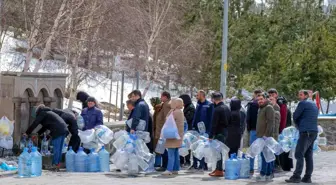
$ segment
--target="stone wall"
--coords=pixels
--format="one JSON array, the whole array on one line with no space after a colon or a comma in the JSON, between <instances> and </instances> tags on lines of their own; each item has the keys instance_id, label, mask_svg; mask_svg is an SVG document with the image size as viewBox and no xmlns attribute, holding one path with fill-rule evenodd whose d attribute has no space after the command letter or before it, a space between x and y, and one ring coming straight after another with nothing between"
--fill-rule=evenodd
<instances>
[{"instance_id":1,"label":"stone wall","mask_svg":"<svg viewBox=\"0 0 336 185\"><path fill-rule=\"evenodd\" d=\"M330 145L336 145L336 117L319 117L318 122L318 124L322 126L324 131L324 133L326 137L328 142L327 144Z\"/></svg>"}]
</instances>

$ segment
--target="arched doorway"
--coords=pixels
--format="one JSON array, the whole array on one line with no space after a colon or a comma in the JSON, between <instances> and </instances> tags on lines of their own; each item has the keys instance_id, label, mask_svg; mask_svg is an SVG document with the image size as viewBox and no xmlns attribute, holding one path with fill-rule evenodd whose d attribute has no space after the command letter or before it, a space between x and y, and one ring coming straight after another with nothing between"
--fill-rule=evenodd
<instances>
[{"instance_id":1,"label":"arched doorway","mask_svg":"<svg viewBox=\"0 0 336 185\"><path fill-rule=\"evenodd\" d=\"M22 96L21 109L21 128L20 132L22 133L26 131L28 128L30 124L30 120L31 114L30 107L29 99L30 97L34 97L33 91L29 88L27 88L24 92Z\"/></svg>"},{"instance_id":2,"label":"arched doorway","mask_svg":"<svg viewBox=\"0 0 336 185\"><path fill-rule=\"evenodd\" d=\"M48 91L44 88L42 88L38 94L37 99L38 97L38 100L37 105L41 104L45 104L44 99L45 97L49 97Z\"/></svg>"},{"instance_id":3,"label":"arched doorway","mask_svg":"<svg viewBox=\"0 0 336 185\"><path fill-rule=\"evenodd\" d=\"M57 89L54 90L54 94L53 97L54 95L54 100L55 100L52 104L53 109L54 108L57 108L62 109L63 107L63 94L61 90L57 88Z\"/></svg>"}]
</instances>

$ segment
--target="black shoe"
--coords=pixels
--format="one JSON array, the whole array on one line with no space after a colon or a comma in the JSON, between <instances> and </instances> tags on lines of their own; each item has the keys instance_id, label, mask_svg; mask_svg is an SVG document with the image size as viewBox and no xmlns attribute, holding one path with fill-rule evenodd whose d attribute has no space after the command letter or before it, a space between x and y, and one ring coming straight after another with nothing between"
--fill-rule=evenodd
<instances>
[{"instance_id":1,"label":"black shoe","mask_svg":"<svg viewBox=\"0 0 336 185\"><path fill-rule=\"evenodd\" d=\"M306 183L312 183L312 181L310 177L303 177L301 181L301 182Z\"/></svg>"},{"instance_id":2,"label":"black shoe","mask_svg":"<svg viewBox=\"0 0 336 185\"><path fill-rule=\"evenodd\" d=\"M156 171L161 172L167 171L166 170L166 168L160 167L161 168L157 168Z\"/></svg>"},{"instance_id":3,"label":"black shoe","mask_svg":"<svg viewBox=\"0 0 336 185\"><path fill-rule=\"evenodd\" d=\"M301 182L301 178L293 177L289 178L291 179L285 180L287 183L300 183Z\"/></svg>"},{"instance_id":4,"label":"black shoe","mask_svg":"<svg viewBox=\"0 0 336 185\"><path fill-rule=\"evenodd\" d=\"M116 169L116 172L121 172L121 170L120 169Z\"/></svg>"}]
</instances>

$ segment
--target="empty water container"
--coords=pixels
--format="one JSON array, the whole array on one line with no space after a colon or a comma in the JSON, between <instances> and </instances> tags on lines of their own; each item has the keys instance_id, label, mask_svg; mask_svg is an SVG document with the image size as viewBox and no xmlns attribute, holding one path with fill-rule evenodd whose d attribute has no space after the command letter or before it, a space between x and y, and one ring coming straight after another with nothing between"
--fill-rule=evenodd
<instances>
[{"instance_id":1,"label":"empty water container","mask_svg":"<svg viewBox=\"0 0 336 185\"><path fill-rule=\"evenodd\" d=\"M289 126L291 127L288 127L284 129L283 130L281 134L285 137L294 138L295 136L295 134L297 130L294 126Z\"/></svg>"},{"instance_id":2,"label":"empty water container","mask_svg":"<svg viewBox=\"0 0 336 185\"><path fill-rule=\"evenodd\" d=\"M278 153L280 152L282 148L280 144L272 137L269 137L265 139L265 145L274 153Z\"/></svg>"},{"instance_id":3,"label":"empty water container","mask_svg":"<svg viewBox=\"0 0 336 185\"><path fill-rule=\"evenodd\" d=\"M80 147L76 155L75 156L75 172L86 172L87 170L87 154L84 152L82 147Z\"/></svg>"},{"instance_id":4,"label":"empty water container","mask_svg":"<svg viewBox=\"0 0 336 185\"><path fill-rule=\"evenodd\" d=\"M99 141L105 144L108 144L113 138L113 131L112 131L107 127L104 125L99 125L95 127L95 134Z\"/></svg>"},{"instance_id":5,"label":"empty water container","mask_svg":"<svg viewBox=\"0 0 336 185\"><path fill-rule=\"evenodd\" d=\"M128 164L129 154L126 152L122 150L121 149L120 154L117 161L114 163L117 168L117 169L121 169L121 170L125 169L125 165L127 165Z\"/></svg>"},{"instance_id":6,"label":"empty water container","mask_svg":"<svg viewBox=\"0 0 336 185\"><path fill-rule=\"evenodd\" d=\"M117 140L120 136L124 135L128 135L128 134L125 130L121 130L115 133L114 134L114 139Z\"/></svg>"},{"instance_id":7,"label":"empty water container","mask_svg":"<svg viewBox=\"0 0 336 185\"><path fill-rule=\"evenodd\" d=\"M24 136L22 136L20 143L20 150L23 151L26 146L26 137Z\"/></svg>"},{"instance_id":8,"label":"empty water container","mask_svg":"<svg viewBox=\"0 0 336 185\"><path fill-rule=\"evenodd\" d=\"M122 149L130 138L128 135L121 135L113 144L113 146L117 149Z\"/></svg>"},{"instance_id":9,"label":"empty water container","mask_svg":"<svg viewBox=\"0 0 336 185\"><path fill-rule=\"evenodd\" d=\"M82 130L84 127L85 126L83 117L79 115L77 117L77 123L78 129Z\"/></svg>"},{"instance_id":10,"label":"empty water container","mask_svg":"<svg viewBox=\"0 0 336 185\"><path fill-rule=\"evenodd\" d=\"M87 143L91 142L95 140L95 130L93 129L88 129L90 130L86 130L84 131L78 130L78 135L80 138L82 143Z\"/></svg>"},{"instance_id":11,"label":"empty water container","mask_svg":"<svg viewBox=\"0 0 336 185\"><path fill-rule=\"evenodd\" d=\"M104 146L102 146L102 147L98 154L99 155L100 165L100 171L103 172L108 172L110 171L110 167L109 156L110 156L108 152L106 151Z\"/></svg>"},{"instance_id":12,"label":"empty water container","mask_svg":"<svg viewBox=\"0 0 336 185\"><path fill-rule=\"evenodd\" d=\"M28 152L28 148L24 148L24 149L20 156L19 155L18 173L19 177L29 177L31 176L31 172L32 166L31 156Z\"/></svg>"},{"instance_id":13,"label":"empty water container","mask_svg":"<svg viewBox=\"0 0 336 185\"><path fill-rule=\"evenodd\" d=\"M128 170L127 168L128 174L133 175L138 173L139 172L138 163L138 159L136 155L135 154L131 154L128 161Z\"/></svg>"},{"instance_id":14,"label":"empty water container","mask_svg":"<svg viewBox=\"0 0 336 185\"><path fill-rule=\"evenodd\" d=\"M155 152L159 154L163 154L165 150L165 139L159 139L155 149Z\"/></svg>"},{"instance_id":15,"label":"empty water container","mask_svg":"<svg viewBox=\"0 0 336 185\"><path fill-rule=\"evenodd\" d=\"M319 125L318 126L318 135L322 134L323 132L323 127Z\"/></svg>"},{"instance_id":16,"label":"empty water container","mask_svg":"<svg viewBox=\"0 0 336 185\"><path fill-rule=\"evenodd\" d=\"M66 154L66 171L69 172L74 172L75 170L75 157L76 153L73 150L71 146L70 147L70 148L68 152Z\"/></svg>"},{"instance_id":17,"label":"empty water container","mask_svg":"<svg viewBox=\"0 0 336 185\"><path fill-rule=\"evenodd\" d=\"M147 173L151 173L155 172L155 166L154 168L156 156L154 155L156 154L152 155L151 159L149 160L148 165L149 167L144 171Z\"/></svg>"},{"instance_id":18,"label":"empty water container","mask_svg":"<svg viewBox=\"0 0 336 185\"><path fill-rule=\"evenodd\" d=\"M204 122L201 122L197 123L198 130L200 134L204 134L206 132L206 128Z\"/></svg>"},{"instance_id":19,"label":"empty water container","mask_svg":"<svg viewBox=\"0 0 336 185\"><path fill-rule=\"evenodd\" d=\"M32 167L31 174L32 177L36 177L41 176L42 172L42 155L37 151L37 147L33 147L32 150L31 155L30 153L31 157L31 163Z\"/></svg>"},{"instance_id":20,"label":"empty water container","mask_svg":"<svg viewBox=\"0 0 336 185\"><path fill-rule=\"evenodd\" d=\"M262 152L263 149L265 145L265 142L263 138L259 138L257 139L253 142L249 148L247 153L248 153L249 156L253 158Z\"/></svg>"},{"instance_id":21,"label":"empty water container","mask_svg":"<svg viewBox=\"0 0 336 185\"><path fill-rule=\"evenodd\" d=\"M239 178L240 174L240 165L239 161L235 158L235 154L231 154L230 159L226 160L225 163L225 179L232 180L237 180Z\"/></svg>"},{"instance_id":22,"label":"empty water container","mask_svg":"<svg viewBox=\"0 0 336 185\"><path fill-rule=\"evenodd\" d=\"M88 172L99 172L100 170L100 162L98 153L95 152L95 149L91 149L91 151L88 156Z\"/></svg>"},{"instance_id":23,"label":"empty water container","mask_svg":"<svg viewBox=\"0 0 336 185\"><path fill-rule=\"evenodd\" d=\"M179 155L183 157L186 157L189 153L189 152L188 148L186 148L182 146L182 148L179 148Z\"/></svg>"},{"instance_id":24,"label":"empty water container","mask_svg":"<svg viewBox=\"0 0 336 185\"><path fill-rule=\"evenodd\" d=\"M44 155L48 154L48 150L49 146L47 138L46 139L46 134L44 134L44 137L41 143L41 154Z\"/></svg>"},{"instance_id":25,"label":"empty water container","mask_svg":"<svg viewBox=\"0 0 336 185\"><path fill-rule=\"evenodd\" d=\"M327 145L327 138L325 137L318 137L318 145L322 145L323 146Z\"/></svg>"},{"instance_id":26,"label":"empty water container","mask_svg":"<svg viewBox=\"0 0 336 185\"><path fill-rule=\"evenodd\" d=\"M139 156L136 156L136 162L138 163L136 163L144 172L149 166L145 161L144 159Z\"/></svg>"},{"instance_id":27,"label":"empty water container","mask_svg":"<svg viewBox=\"0 0 336 185\"><path fill-rule=\"evenodd\" d=\"M242 157L242 158L239 159L240 165L240 178L249 178L250 176L250 160L247 158L246 157L244 153Z\"/></svg>"},{"instance_id":28,"label":"empty water container","mask_svg":"<svg viewBox=\"0 0 336 185\"><path fill-rule=\"evenodd\" d=\"M267 147L266 146L263 150L263 154L266 162L269 163L275 160L275 156L273 152Z\"/></svg>"}]
</instances>

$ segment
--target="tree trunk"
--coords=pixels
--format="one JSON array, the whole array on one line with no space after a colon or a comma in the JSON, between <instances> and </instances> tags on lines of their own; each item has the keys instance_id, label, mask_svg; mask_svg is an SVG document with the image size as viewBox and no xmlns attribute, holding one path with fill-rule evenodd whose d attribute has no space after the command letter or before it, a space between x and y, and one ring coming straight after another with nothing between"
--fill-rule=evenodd
<instances>
[{"instance_id":1,"label":"tree trunk","mask_svg":"<svg viewBox=\"0 0 336 185\"><path fill-rule=\"evenodd\" d=\"M330 101L331 100L328 100L327 105L326 114L328 114L329 113Z\"/></svg>"},{"instance_id":2,"label":"tree trunk","mask_svg":"<svg viewBox=\"0 0 336 185\"><path fill-rule=\"evenodd\" d=\"M41 23L42 16L43 10L43 4L44 0L36 0L33 18L33 22L35 22L32 24L28 40L28 47L26 55L26 59L23 71L26 72L29 70L30 63L33 55L33 50L34 48L37 44L38 40L37 38L39 31Z\"/></svg>"},{"instance_id":3,"label":"tree trunk","mask_svg":"<svg viewBox=\"0 0 336 185\"><path fill-rule=\"evenodd\" d=\"M36 63L35 67L33 72L38 72L43 62L45 61L49 54L51 49L51 45L54 39L56 34L59 27L60 21L61 19L64 15L64 10L66 6L67 2L67 0L63 0L63 1L59 9L58 14L55 20L54 21L53 28L52 26L51 32L48 38L47 39L46 43L41 55L39 62Z\"/></svg>"}]
</instances>

